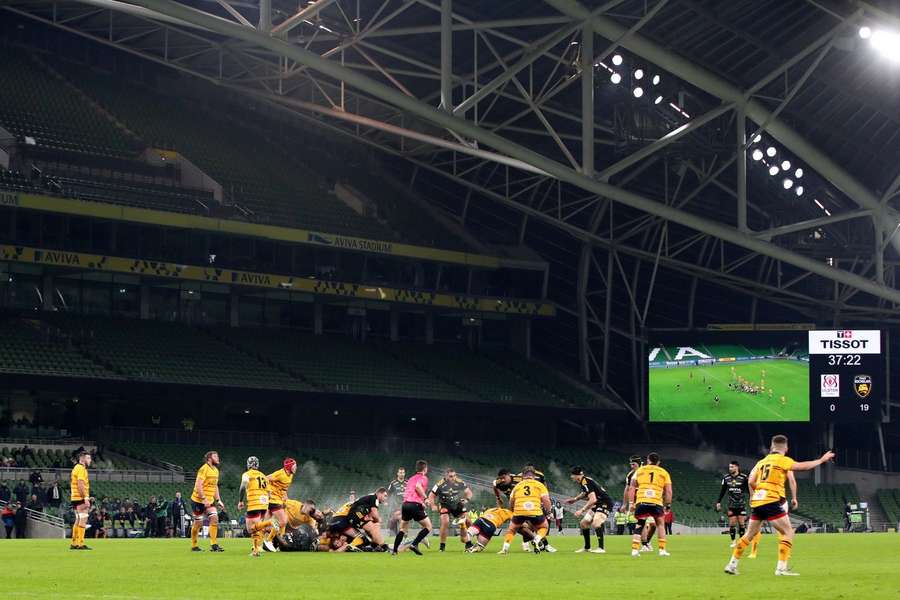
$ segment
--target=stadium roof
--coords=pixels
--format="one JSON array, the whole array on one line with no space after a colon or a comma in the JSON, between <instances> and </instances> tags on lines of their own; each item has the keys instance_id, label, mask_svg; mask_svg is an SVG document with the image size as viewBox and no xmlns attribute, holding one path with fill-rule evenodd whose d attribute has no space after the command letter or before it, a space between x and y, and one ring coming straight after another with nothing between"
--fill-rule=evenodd
<instances>
[{"instance_id":1,"label":"stadium roof","mask_svg":"<svg viewBox=\"0 0 900 600\"><path fill-rule=\"evenodd\" d=\"M6 10L207 80L270 107L384 151L397 166L411 172L420 192L481 236L534 248L552 264L551 296L565 313L555 324L540 324L544 344L572 358L584 373L606 386L619 354L638 353L648 328L730 320L897 323L900 294L896 287L900 185L900 15L892 2L852 0L396 0L240 1L85 0L80 2L8 2Z\"/></svg>"}]
</instances>

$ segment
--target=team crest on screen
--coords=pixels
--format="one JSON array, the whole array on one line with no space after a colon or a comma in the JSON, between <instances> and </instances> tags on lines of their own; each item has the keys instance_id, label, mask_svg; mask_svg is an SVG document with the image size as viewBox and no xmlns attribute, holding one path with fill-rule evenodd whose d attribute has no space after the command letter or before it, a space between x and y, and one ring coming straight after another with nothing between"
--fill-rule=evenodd
<instances>
[{"instance_id":1,"label":"team crest on screen","mask_svg":"<svg viewBox=\"0 0 900 600\"><path fill-rule=\"evenodd\" d=\"M859 398L864 399L868 397L871 391L872 383L872 378L868 375L856 375L854 378L854 383L853 387L856 394Z\"/></svg>"},{"instance_id":2,"label":"team crest on screen","mask_svg":"<svg viewBox=\"0 0 900 600\"><path fill-rule=\"evenodd\" d=\"M820 374L821 389L820 392L821 397L840 397L840 378L839 374Z\"/></svg>"}]
</instances>

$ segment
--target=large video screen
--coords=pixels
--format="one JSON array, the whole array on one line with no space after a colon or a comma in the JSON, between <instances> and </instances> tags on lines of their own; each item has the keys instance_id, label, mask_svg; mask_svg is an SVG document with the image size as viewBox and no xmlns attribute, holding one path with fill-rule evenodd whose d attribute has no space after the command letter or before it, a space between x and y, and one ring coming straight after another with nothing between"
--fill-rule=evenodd
<instances>
[{"instance_id":1,"label":"large video screen","mask_svg":"<svg viewBox=\"0 0 900 600\"><path fill-rule=\"evenodd\" d=\"M749 331L733 332L709 331L684 333L660 332L650 334L648 367L649 420L653 422L809 422L810 412L808 335L806 331Z\"/></svg>"}]
</instances>

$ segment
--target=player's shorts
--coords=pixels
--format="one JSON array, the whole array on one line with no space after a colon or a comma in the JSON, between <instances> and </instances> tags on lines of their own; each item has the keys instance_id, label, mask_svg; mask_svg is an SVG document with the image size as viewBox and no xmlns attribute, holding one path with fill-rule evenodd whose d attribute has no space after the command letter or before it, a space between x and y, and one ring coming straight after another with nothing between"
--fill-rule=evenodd
<instances>
[{"instance_id":1,"label":"player's shorts","mask_svg":"<svg viewBox=\"0 0 900 600\"><path fill-rule=\"evenodd\" d=\"M337 517L328 524L327 528L330 533L339 534L344 534L351 530L355 530L354 526L348 517Z\"/></svg>"},{"instance_id":2,"label":"player's shorts","mask_svg":"<svg viewBox=\"0 0 900 600\"><path fill-rule=\"evenodd\" d=\"M422 521L428 517L423 504L418 502L404 502L401 507L401 517L402 521Z\"/></svg>"},{"instance_id":3,"label":"player's shorts","mask_svg":"<svg viewBox=\"0 0 900 600\"><path fill-rule=\"evenodd\" d=\"M635 506L634 513L635 518L641 521L651 517L662 517L664 514L664 510L663 506L654 504L644 503L639 503Z\"/></svg>"},{"instance_id":4,"label":"player's shorts","mask_svg":"<svg viewBox=\"0 0 900 600\"><path fill-rule=\"evenodd\" d=\"M536 528L546 524L547 520L545 515L514 515L511 520L513 524L520 525L527 523Z\"/></svg>"},{"instance_id":5,"label":"player's shorts","mask_svg":"<svg viewBox=\"0 0 900 600\"><path fill-rule=\"evenodd\" d=\"M486 519L480 517L473 523L473 527L478 530L479 534L489 539L495 535L497 531L497 527L493 523Z\"/></svg>"},{"instance_id":6,"label":"player's shorts","mask_svg":"<svg viewBox=\"0 0 900 600\"><path fill-rule=\"evenodd\" d=\"M80 506L84 504L85 504L86 500L82 499L83 500L72 500L71 503L72 508L75 509Z\"/></svg>"},{"instance_id":7,"label":"player's shorts","mask_svg":"<svg viewBox=\"0 0 900 600\"><path fill-rule=\"evenodd\" d=\"M248 519L260 518L264 516L267 510L263 509L261 510L254 510L245 512Z\"/></svg>"},{"instance_id":8,"label":"player's shorts","mask_svg":"<svg viewBox=\"0 0 900 600\"><path fill-rule=\"evenodd\" d=\"M195 516L200 516L206 513L208 507L207 507L202 503L197 502L192 500L191 503L192 511Z\"/></svg>"},{"instance_id":9,"label":"player's shorts","mask_svg":"<svg viewBox=\"0 0 900 600\"><path fill-rule=\"evenodd\" d=\"M269 512L272 513L279 510L283 510L284 508L283 504L281 504L269 503L268 508Z\"/></svg>"},{"instance_id":10,"label":"player's shorts","mask_svg":"<svg viewBox=\"0 0 900 600\"><path fill-rule=\"evenodd\" d=\"M727 510L727 517L747 517L747 510L745 505L741 505L739 506L729 506Z\"/></svg>"},{"instance_id":11,"label":"player's shorts","mask_svg":"<svg viewBox=\"0 0 900 600\"><path fill-rule=\"evenodd\" d=\"M776 520L783 517L787 516L788 512L788 507L785 499L780 500L751 508L751 514L750 519L759 521L763 520L768 521Z\"/></svg>"},{"instance_id":12,"label":"player's shorts","mask_svg":"<svg viewBox=\"0 0 900 600\"><path fill-rule=\"evenodd\" d=\"M583 522L592 521L599 516L602 516L602 522L606 523L605 522L608 517L609 512L609 508L604 506L600 506L588 510L583 513L581 520Z\"/></svg>"},{"instance_id":13,"label":"player's shorts","mask_svg":"<svg viewBox=\"0 0 900 600\"><path fill-rule=\"evenodd\" d=\"M465 508L460 504L451 506L447 506L441 505L440 510L440 514L448 514L455 519L460 517L466 513Z\"/></svg>"}]
</instances>

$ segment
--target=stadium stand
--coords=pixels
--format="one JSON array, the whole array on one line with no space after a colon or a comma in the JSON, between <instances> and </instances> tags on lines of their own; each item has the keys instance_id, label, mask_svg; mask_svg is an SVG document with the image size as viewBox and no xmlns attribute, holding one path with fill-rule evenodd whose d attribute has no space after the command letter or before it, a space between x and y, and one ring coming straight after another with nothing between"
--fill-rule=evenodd
<instances>
[{"instance_id":1,"label":"stadium stand","mask_svg":"<svg viewBox=\"0 0 900 600\"><path fill-rule=\"evenodd\" d=\"M44 171L44 176L59 186L60 193L67 197L166 211L202 214L207 212L208 207L214 202L212 193L198 190L189 190L172 186L157 185L110 179L95 176L87 177L69 175L65 170L49 169Z\"/></svg>"},{"instance_id":2,"label":"stadium stand","mask_svg":"<svg viewBox=\"0 0 900 600\"><path fill-rule=\"evenodd\" d=\"M879 489L876 493L877 499L886 517L888 525L895 528L900 527L900 489Z\"/></svg>"},{"instance_id":3,"label":"stadium stand","mask_svg":"<svg viewBox=\"0 0 900 600\"><path fill-rule=\"evenodd\" d=\"M131 320L84 319L68 318L67 326L73 337L86 354L109 369L126 377L145 380L192 384L234 386L275 389L312 390L310 385L260 361L240 353L201 331L178 323Z\"/></svg>"},{"instance_id":4,"label":"stadium stand","mask_svg":"<svg viewBox=\"0 0 900 600\"><path fill-rule=\"evenodd\" d=\"M70 339L48 323L34 319L0 318L0 338L3 342L0 346L0 372L40 375L47 375L112 379L121 378L117 373L95 362L78 348L72 344Z\"/></svg>"},{"instance_id":5,"label":"stadium stand","mask_svg":"<svg viewBox=\"0 0 900 600\"><path fill-rule=\"evenodd\" d=\"M362 217L328 193L328 184L314 172L272 144L258 132L220 114L211 106L199 106L187 100L161 97L149 89L141 88L91 69L67 63L59 65L60 71L145 141L147 147L177 150L220 183L228 196L250 211L254 220L281 225L307 227L333 233L341 233L390 240L397 236L375 220Z\"/></svg>"},{"instance_id":6,"label":"stadium stand","mask_svg":"<svg viewBox=\"0 0 900 600\"><path fill-rule=\"evenodd\" d=\"M84 154L110 158L133 158L140 147L112 122L89 105L81 95L42 68L23 51L0 45L0 85L3 89L3 101L0 105L0 124L16 136L20 143L25 143L25 137L33 138L37 148L48 151Z\"/></svg>"}]
</instances>

